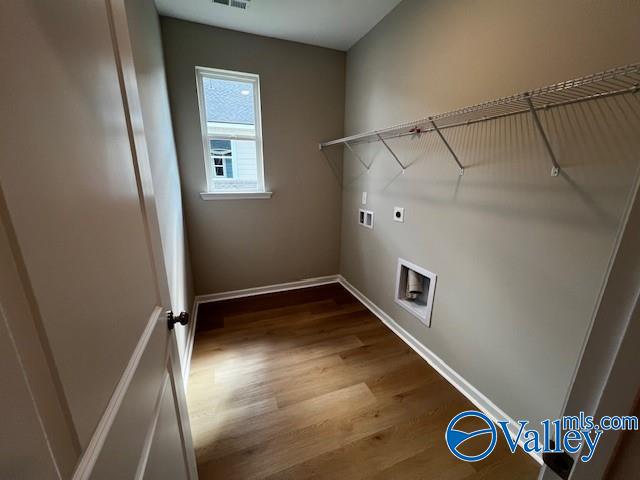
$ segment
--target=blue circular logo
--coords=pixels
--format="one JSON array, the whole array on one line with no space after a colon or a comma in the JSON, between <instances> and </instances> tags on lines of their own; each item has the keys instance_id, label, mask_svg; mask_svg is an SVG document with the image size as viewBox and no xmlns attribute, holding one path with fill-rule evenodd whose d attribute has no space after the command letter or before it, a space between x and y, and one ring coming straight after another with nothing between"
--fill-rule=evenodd
<instances>
[{"instance_id":1,"label":"blue circular logo","mask_svg":"<svg viewBox=\"0 0 640 480\"><path fill-rule=\"evenodd\" d=\"M465 411L455 416L450 422L446 430L445 437L447 445L452 454L462 460L469 462L474 462L479 461L487 457L494 450L497 440L497 432L495 426L488 416L478 411ZM461 445L468 440L480 435L490 435L491 438L488 446L482 453L475 455L465 455L458 450ZM473 417L481 419L488 427L470 432L466 432L455 428L456 424L461 420L468 417Z\"/></svg>"}]
</instances>

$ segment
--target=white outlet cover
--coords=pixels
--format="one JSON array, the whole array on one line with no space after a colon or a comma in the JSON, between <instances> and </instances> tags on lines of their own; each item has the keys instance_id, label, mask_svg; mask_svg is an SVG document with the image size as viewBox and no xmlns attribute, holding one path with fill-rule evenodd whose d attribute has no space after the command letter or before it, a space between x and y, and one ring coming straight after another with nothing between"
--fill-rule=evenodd
<instances>
[{"instance_id":1,"label":"white outlet cover","mask_svg":"<svg viewBox=\"0 0 640 480\"><path fill-rule=\"evenodd\" d=\"M404 221L404 208L402 207L394 207L393 216L394 221L403 223Z\"/></svg>"},{"instance_id":2,"label":"white outlet cover","mask_svg":"<svg viewBox=\"0 0 640 480\"><path fill-rule=\"evenodd\" d=\"M371 211L366 211L365 216L365 224L364 226L368 228L373 229L373 225L374 213Z\"/></svg>"},{"instance_id":3,"label":"white outlet cover","mask_svg":"<svg viewBox=\"0 0 640 480\"><path fill-rule=\"evenodd\" d=\"M362 205L366 205L367 201L367 192L365 191L363 192L362 193L362 199L361 201Z\"/></svg>"},{"instance_id":4,"label":"white outlet cover","mask_svg":"<svg viewBox=\"0 0 640 480\"><path fill-rule=\"evenodd\" d=\"M358 222L360 225L370 229L373 229L373 222L374 214L372 211L361 209L359 209Z\"/></svg>"}]
</instances>

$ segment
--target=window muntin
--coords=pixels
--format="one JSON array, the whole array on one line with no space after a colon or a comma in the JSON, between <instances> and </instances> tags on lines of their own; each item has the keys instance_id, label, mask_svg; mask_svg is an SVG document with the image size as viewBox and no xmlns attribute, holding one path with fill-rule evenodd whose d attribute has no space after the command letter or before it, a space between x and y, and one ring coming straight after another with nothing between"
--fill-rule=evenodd
<instances>
[{"instance_id":1,"label":"window muntin","mask_svg":"<svg viewBox=\"0 0 640 480\"><path fill-rule=\"evenodd\" d=\"M259 87L259 79L257 75L196 67L196 73L207 182L207 192L212 193L235 193L264 192Z\"/></svg>"}]
</instances>

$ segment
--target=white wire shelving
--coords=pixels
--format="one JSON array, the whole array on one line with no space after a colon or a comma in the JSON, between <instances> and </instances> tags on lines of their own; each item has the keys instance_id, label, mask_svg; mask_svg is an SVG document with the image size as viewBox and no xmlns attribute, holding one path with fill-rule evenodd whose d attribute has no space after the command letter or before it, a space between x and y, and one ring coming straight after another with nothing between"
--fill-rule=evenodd
<instances>
[{"instance_id":1,"label":"white wire shelving","mask_svg":"<svg viewBox=\"0 0 640 480\"><path fill-rule=\"evenodd\" d=\"M391 139L425 133L434 132L441 138L456 164L460 175L464 174L464 167L454 150L441 131L448 129L521 114L530 114L551 162L551 176L559 176L560 165L538 115L538 111L551 109L588 101L626 94L638 94L640 90L640 63L635 63L521 93L396 125L387 128L365 132L321 143L319 149L342 145L346 146L363 165L368 169L367 165L352 147L358 144L380 141L404 172L407 167L402 162L387 141Z\"/></svg>"}]
</instances>

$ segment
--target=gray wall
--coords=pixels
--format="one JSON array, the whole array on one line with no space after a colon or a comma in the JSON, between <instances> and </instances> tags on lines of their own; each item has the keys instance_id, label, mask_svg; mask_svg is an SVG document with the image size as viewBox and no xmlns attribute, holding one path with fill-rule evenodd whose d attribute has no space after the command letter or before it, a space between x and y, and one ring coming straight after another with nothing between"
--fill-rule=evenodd
<instances>
[{"instance_id":1,"label":"gray wall","mask_svg":"<svg viewBox=\"0 0 640 480\"><path fill-rule=\"evenodd\" d=\"M166 272L173 312L190 311L193 301L193 285L183 219L180 179L170 113L159 20L153 0L126 0L127 17L142 111L160 230ZM178 325L175 330L182 362L186 346L186 328Z\"/></svg>"},{"instance_id":2,"label":"gray wall","mask_svg":"<svg viewBox=\"0 0 640 480\"><path fill-rule=\"evenodd\" d=\"M623 480L631 478L640 470L640 434L635 431L628 431L623 433L623 438L617 450L616 455L613 459L608 471L607 480ZM640 418L640 392L638 392L638 400L634 409L630 414Z\"/></svg>"},{"instance_id":3,"label":"gray wall","mask_svg":"<svg viewBox=\"0 0 640 480\"><path fill-rule=\"evenodd\" d=\"M638 168L640 114L638 97L622 97L542 113L564 173L558 178L549 177L550 165L528 115L445 131L467 170L462 178L441 142L433 135L391 142L401 158L411 165L403 176L380 144L358 147L363 158L374 163L367 174L356 160L345 154L340 271L348 280L509 415L534 421L559 415L594 310ZM640 4L632 2L568 1L441 1L405 0L347 53L345 134L378 128L507 95L638 60ZM393 303L393 289L397 258L401 256L438 274L432 327L428 329ZM376 213L374 231L356 225L362 190L369 193L368 207ZM392 206L405 206L405 224L392 222Z\"/></svg>"},{"instance_id":4,"label":"gray wall","mask_svg":"<svg viewBox=\"0 0 640 480\"><path fill-rule=\"evenodd\" d=\"M186 221L192 258L196 294L204 294L258 286L338 273L341 190L337 177L340 157L327 158L318 151L317 142L341 135L343 130L344 74L345 53L337 51L216 28L174 19L162 17L161 22L173 120L181 172ZM260 74L265 184L274 194L270 200L203 201L198 194L207 190L195 82L195 65Z\"/></svg>"}]
</instances>

